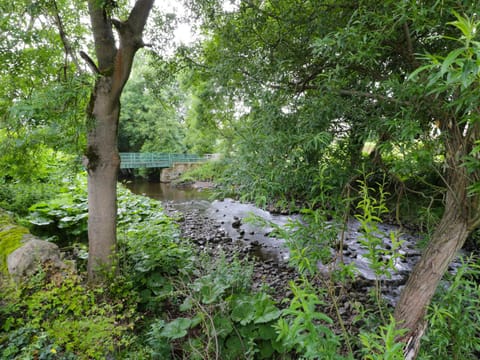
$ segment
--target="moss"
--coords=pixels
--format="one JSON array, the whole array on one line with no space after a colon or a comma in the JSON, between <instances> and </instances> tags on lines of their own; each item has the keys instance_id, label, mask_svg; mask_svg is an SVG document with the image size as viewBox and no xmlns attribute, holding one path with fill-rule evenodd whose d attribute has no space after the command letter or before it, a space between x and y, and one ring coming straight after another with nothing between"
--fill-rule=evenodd
<instances>
[{"instance_id":1,"label":"moss","mask_svg":"<svg viewBox=\"0 0 480 360\"><path fill-rule=\"evenodd\" d=\"M12 224L12 218L8 215L9 214L1 209L0 210L0 229L1 229L6 225Z\"/></svg>"},{"instance_id":2,"label":"moss","mask_svg":"<svg viewBox=\"0 0 480 360\"><path fill-rule=\"evenodd\" d=\"M12 219L8 214L0 209L0 272L7 275L7 258L9 254L21 246L21 242L24 235L28 234L29 232L27 228L14 224Z\"/></svg>"},{"instance_id":3,"label":"moss","mask_svg":"<svg viewBox=\"0 0 480 360\"><path fill-rule=\"evenodd\" d=\"M84 154L88 161L87 165L87 169L93 171L97 168L100 159L97 148L94 146L88 146L87 149Z\"/></svg>"}]
</instances>

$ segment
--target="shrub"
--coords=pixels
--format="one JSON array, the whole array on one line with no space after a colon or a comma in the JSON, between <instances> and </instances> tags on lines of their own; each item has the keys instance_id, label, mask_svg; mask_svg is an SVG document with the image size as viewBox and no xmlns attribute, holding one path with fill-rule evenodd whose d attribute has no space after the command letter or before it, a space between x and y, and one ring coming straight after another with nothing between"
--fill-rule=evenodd
<instances>
[{"instance_id":1,"label":"shrub","mask_svg":"<svg viewBox=\"0 0 480 360\"><path fill-rule=\"evenodd\" d=\"M181 180L184 181L215 181L219 179L222 175L227 165L224 161L216 160L212 160L195 167L189 170L182 175Z\"/></svg>"},{"instance_id":2,"label":"shrub","mask_svg":"<svg viewBox=\"0 0 480 360\"><path fill-rule=\"evenodd\" d=\"M46 201L53 196L58 188L58 183L24 183L20 182L10 183L0 182L0 207L7 210L23 216L27 215L31 206L37 202Z\"/></svg>"}]
</instances>

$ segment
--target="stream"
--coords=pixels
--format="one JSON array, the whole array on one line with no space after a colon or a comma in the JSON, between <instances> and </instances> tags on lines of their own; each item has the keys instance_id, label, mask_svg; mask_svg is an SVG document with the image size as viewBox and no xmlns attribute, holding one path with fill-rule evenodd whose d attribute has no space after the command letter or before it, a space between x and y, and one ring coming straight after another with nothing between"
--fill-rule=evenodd
<instances>
[{"instance_id":1,"label":"stream","mask_svg":"<svg viewBox=\"0 0 480 360\"><path fill-rule=\"evenodd\" d=\"M288 281L297 278L295 270L288 266L289 253L284 240L271 236L273 228L252 223L244 220L252 215L259 217L267 222L282 226L299 215L288 216L272 214L251 204L244 204L231 199L209 201L210 193L206 190L191 188L177 188L163 183L150 183L140 180L125 184L132 192L160 200L168 214L178 217L183 236L192 240L200 250L217 257L220 253L228 257L240 254L254 258L254 287L260 288L267 283L274 291L274 297L280 300L291 295L288 289ZM419 237L408 233L396 226L388 224L378 224L378 232L376 236L380 239L384 249L392 249L390 234L394 233L401 244L397 251L399 258L392 259L395 269L388 277L382 277L383 289L383 296L390 304L394 305L407 279L408 275L421 255L416 247ZM376 279L375 273L371 270L367 256L368 250L362 243L362 233L359 222L355 219L350 219L345 230L342 253L345 264L353 264L356 270L356 278L353 286L357 292L365 294L373 287ZM386 262L390 260L387 255L378 259ZM326 266L318 263L319 270L327 270ZM459 263L454 263L449 270L453 271Z\"/></svg>"}]
</instances>

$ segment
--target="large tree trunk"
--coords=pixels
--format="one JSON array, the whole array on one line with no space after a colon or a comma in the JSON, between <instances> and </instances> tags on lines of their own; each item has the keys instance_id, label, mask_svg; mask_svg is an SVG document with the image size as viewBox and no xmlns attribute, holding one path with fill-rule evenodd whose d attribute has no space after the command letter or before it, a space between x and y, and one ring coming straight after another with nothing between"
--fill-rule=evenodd
<instances>
[{"instance_id":1,"label":"large tree trunk","mask_svg":"<svg viewBox=\"0 0 480 360\"><path fill-rule=\"evenodd\" d=\"M469 233L467 221L462 215L457 206L447 208L427 248L411 274L395 310L395 318L401 328L408 329L408 333L403 339L407 345L405 349L405 359L414 359L417 355L422 337L427 325L424 319L426 310L442 277L458 251L463 245ZM448 197L454 196L449 192Z\"/></svg>"},{"instance_id":2,"label":"large tree trunk","mask_svg":"<svg viewBox=\"0 0 480 360\"><path fill-rule=\"evenodd\" d=\"M89 0L88 5L95 44L95 49L98 66L85 53L81 54L96 74L97 78L87 113L88 130L87 149L85 156L85 166L88 172L88 192L89 214L88 226L89 250L88 272L90 281L95 281L102 278L105 271L110 271L116 248L116 187L117 177L120 161L117 145L119 116L120 112L120 98L123 88L129 77L134 57L137 50L143 46L142 33L154 0L137 0L127 20L123 22L110 18L105 8L109 2L100 2L96 0ZM115 37L113 35L112 26L116 28L119 38L119 48L117 49Z\"/></svg>"},{"instance_id":3,"label":"large tree trunk","mask_svg":"<svg viewBox=\"0 0 480 360\"><path fill-rule=\"evenodd\" d=\"M454 118L443 124L446 154L445 162L446 168L446 192L444 213L426 249L418 263L413 270L397 304L394 315L399 327L408 331L402 339L406 344L404 351L405 359L416 359L420 346L420 340L426 329L427 325L425 319L426 310L432 298L441 279L460 248L462 247L471 231L475 226L478 210L478 196L468 195L468 189L472 181L472 175L463 162L472 149L471 137L466 135L464 124L457 123Z\"/></svg>"},{"instance_id":4,"label":"large tree trunk","mask_svg":"<svg viewBox=\"0 0 480 360\"><path fill-rule=\"evenodd\" d=\"M89 160L88 175L88 193L89 215L88 225L89 251L88 273L90 280L94 280L96 274L110 267L114 258L114 253L116 246L116 215L117 211L116 198L116 189L117 177L120 161L117 146L117 134L120 105L118 101L113 102L109 95L109 83L108 78L99 78L93 96L93 111L91 121L92 122L88 135L88 141L87 156Z\"/></svg>"}]
</instances>

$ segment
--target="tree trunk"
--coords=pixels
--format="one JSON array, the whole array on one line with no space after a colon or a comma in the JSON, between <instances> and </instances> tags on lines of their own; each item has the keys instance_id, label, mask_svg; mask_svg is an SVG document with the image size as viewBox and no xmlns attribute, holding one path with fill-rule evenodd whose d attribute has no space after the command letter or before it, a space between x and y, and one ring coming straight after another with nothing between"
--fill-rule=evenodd
<instances>
[{"instance_id":1,"label":"tree trunk","mask_svg":"<svg viewBox=\"0 0 480 360\"><path fill-rule=\"evenodd\" d=\"M89 0L88 4L98 66L93 61L86 53L80 53L97 76L87 113L88 140L84 161L88 174L88 209L89 215L88 226L89 248L88 273L90 282L102 279L105 271L111 270L116 248L116 189L117 177L120 161L117 144L120 107L120 98L123 88L129 77L135 54L138 49L144 46L142 39L142 33L154 0L137 0L127 20L123 22L110 18L105 8L110 3L94 0ZM113 36L112 25L117 30L119 41L119 48L117 49L115 37Z\"/></svg>"},{"instance_id":2,"label":"tree trunk","mask_svg":"<svg viewBox=\"0 0 480 360\"><path fill-rule=\"evenodd\" d=\"M89 254L88 271L89 279L94 281L97 274L111 267L116 246L116 215L117 211L116 198L116 189L117 177L120 161L117 145L117 137L120 103L116 100L113 105L108 92L109 78L100 78L97 82L93 96L93 112L88 137L87 156L89 160L88 173L88 191L89 217L88 222Z\"/></svg>"},{"instance_id":3,"label":"tree trunk","mask_svg":"<svg viewBox=\"0 0 480 360\"><path fill-rule=\"evenodd\" d=\"M461 213L457 207L447 207L445 212L427 248L411 274L404 290L396 307L394 316L400 327L409 330L402 340L407 344L404 353L406 359L415 359L418 353L420 342L427 325L424 319L427 307L431 300L441 279L458 251L463 245L469 233L467 221L460 215Z\"/></svg>"},{"instance_id":4,"label":"tree trunk","mask_svg":"<svg viewBox=\"0 0 480 360\"><path fill-rule=\"evenodd\" d=\"M396 306L394 316L398 326L408 330L407 334L401 339L406 345L404 351L405 359L416 359L420 346L420 340L426 329L427 325L425 319L426 311L441 279L459 250L463 245L472 229L472 219L477 213L476 196L468 196L468 189L472 178L463 162L471 150L471 145L464 135L464 129L452 118L450 122L445 122L444 129L446 156L445 160L446 174L445 182L447 187L444 213L424 253L412 272Z\"/></svg>"}]
</instances>

